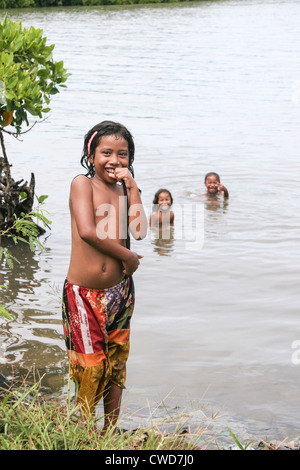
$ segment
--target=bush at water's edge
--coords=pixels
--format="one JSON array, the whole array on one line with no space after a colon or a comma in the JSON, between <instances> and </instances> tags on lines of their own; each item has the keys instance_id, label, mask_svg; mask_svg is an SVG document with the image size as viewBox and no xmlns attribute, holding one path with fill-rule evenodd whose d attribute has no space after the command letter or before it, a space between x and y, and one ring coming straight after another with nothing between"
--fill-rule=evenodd
<instances>
[{"instance_id":1,"label":"bush at water's edge","mask_svg":"<svg viewBox=\"0 0 300 470\"><path fill-rule=\"evenodd\" d=\"M125 5L136 4L159 3L188 2L192 0L0 0L0 9L9 8L18 8L37 7L70 6L86 6L109 5Z\"/></svg>"}]
</instances>

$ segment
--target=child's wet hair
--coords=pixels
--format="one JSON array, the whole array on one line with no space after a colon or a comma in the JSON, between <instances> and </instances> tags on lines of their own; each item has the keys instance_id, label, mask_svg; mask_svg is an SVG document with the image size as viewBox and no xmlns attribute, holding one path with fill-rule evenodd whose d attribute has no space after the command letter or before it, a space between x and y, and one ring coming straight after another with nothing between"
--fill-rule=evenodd
<instances>
[{"instance_id":1,"label":"child's wet hair","mask_svg":"<svg viewBox=\"0 0 300 470\"><path fill-rule=\"evenodd\" d=\"M173 204L173 198L171 192L169 190L162 188L160 189L155 193L153 201L153 204L156 205L158 204L159 195L164 192L165 192L170 195L171 204Z\"/></svg>"},{"instance_id":2,"label":"child's wet hair","mask_svg":"<svg viewBox=\"0 0 300 470\"><path fill-rule=\"evenodd\" d=\"M125 126L119 123L111 121L103 121L96 125L85 135L84 139L84 143L82 155L81 160L81 165L88 170L86 176L94 177L95 173L94 164L89 161L89 157L95 155L95 151L102 137L105 136L115 135L117 137L122 137L127 141L128 145L129 157L129 162L128 167L133 177L134 175L133 164L135 151L135 147L132 135Z\"/></svg>"},{"instance_id":3,"label":"child's wet hair","mask_svg":"<svg viewBox=\"0 0 300 470\"><path fill-rule=\"evenodd\" d=\"M205 183L208 177L211 176L215 176L217 178L218 182L220 182L220 178L219 174L218 174L214 172L210 172L206 174L204 179L204 183Z\"/></svg>"}]
</instances>

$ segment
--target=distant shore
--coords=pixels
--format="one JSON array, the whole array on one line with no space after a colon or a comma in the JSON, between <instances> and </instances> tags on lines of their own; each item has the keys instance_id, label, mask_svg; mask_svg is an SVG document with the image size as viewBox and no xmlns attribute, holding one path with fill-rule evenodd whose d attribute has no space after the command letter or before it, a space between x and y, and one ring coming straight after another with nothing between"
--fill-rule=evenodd
<instances>
[{"instance_id":1,"label":"distant shore","mask_svg":"<svg viewBox=\"0 0 300 470\"><path fill-rule=\"evenodd\" d=\"M173 3L188 3L189 0L124 0L45 0L42 2L39 0L16 0L12 3L11 0L2 0L0 3L0 10L6 9L25 8L40 8L49 7L54 8L76 6L111 6L134 5L150 4ZM195 0L198 1L203 1L201 0Z\"/></svg>"}]
</instances>

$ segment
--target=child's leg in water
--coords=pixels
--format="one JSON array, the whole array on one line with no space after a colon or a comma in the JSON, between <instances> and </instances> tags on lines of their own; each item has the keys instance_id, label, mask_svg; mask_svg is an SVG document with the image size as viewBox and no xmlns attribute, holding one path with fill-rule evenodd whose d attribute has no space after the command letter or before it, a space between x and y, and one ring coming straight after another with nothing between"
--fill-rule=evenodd
<instances>
[{"instance_id":1,"label":"child's leg in water","mask_svg":"<svg viewBox=\"0 0 300 470\"><path fill-rule=\"evenodd\" d=\"M104 435L108 429L115 426L119 417L120 409L122 394L122 388L113 383L109 383L105 391L103 396L104 408L105 419L104 426L102 432Z\"/></svg>"}]
</instances>

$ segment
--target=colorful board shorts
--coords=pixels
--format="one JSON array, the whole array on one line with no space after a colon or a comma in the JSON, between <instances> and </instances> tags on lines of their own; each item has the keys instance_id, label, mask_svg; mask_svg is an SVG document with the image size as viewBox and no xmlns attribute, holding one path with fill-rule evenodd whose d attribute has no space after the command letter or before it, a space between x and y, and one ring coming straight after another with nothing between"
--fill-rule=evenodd
<instances>
[{"instance_id":1,"label":"colorful board shorts","mask_svg":"<svg viewBox=\"0 0 300 470\"><path fill-rule=\"evenodd\" d=\"M88 411L93 412L95 406L102 396L106 386L110 382L115 384L121 388L125 388L126 372L126 363L129 353L130 322L134 307L135 298L133 278L127 275L120 283L113 287L105 289L91 289L74 285L66 280L64 284L62 304L63 327L70 368L70 376L77 385L77 403L81 404Z\"/></svg>"}]
</instances>

